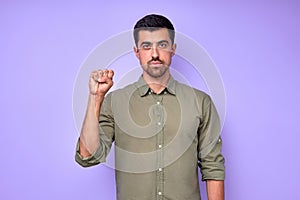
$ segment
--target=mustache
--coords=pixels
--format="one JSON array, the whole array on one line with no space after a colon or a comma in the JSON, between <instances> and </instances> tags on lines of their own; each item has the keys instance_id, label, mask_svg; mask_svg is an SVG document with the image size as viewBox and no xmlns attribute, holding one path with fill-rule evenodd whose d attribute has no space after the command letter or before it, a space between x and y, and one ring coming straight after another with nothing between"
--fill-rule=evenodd
<instances>
[{"instance_id":1,"label":"mustache","mask_svg":"<svg viewBox=\"0 0 300 200\"><path fill-rule=\"evenodd\" d=\"M152 61L158 61L163 64L164 64L164 61L160 60L159 57L154 57L156 58L153 57L150 61L149 60L147 64L151 64Z\"/></svg>"}]
</instances>

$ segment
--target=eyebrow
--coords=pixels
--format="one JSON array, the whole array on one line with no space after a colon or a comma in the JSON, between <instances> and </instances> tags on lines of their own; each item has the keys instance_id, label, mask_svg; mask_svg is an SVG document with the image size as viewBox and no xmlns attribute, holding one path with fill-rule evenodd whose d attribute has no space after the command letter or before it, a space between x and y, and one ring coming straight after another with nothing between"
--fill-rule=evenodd
<instances>
[{"instance_id":1,"label":"eyebrow","mask_svg":"<svg viewBox=\"0 0 300 200\"><path fill-rule=\"evenodd\" d=\"M158 43L159 44L164 43L168 43L170 42L166 40L162 40L156 43Z\"/></svg>"},{"instance_id":2,"label":"eyebrow","mask_svg":"<svg viewBox=\"0 0 300 200\"><path fill-rule=\"evenodd\" d=\"M169 43L169 41L165 40L160 40L162 41L158 41L157 44L166 43L170 44ZM152 43L148 41L145 41L141 43L141 45L148 44L146 45L152 44Z\"/></svg>"},{"instance_id":3,"label":"eyebrow","mask_svg":"<svg viewBox=\"0 0 300 200\"><path fill-rule=\"evenodd\" d=\"M148 45L152 43L148 41L145 41L140 44L142 45L147 44Z\"/></svg>"}]
</instances>

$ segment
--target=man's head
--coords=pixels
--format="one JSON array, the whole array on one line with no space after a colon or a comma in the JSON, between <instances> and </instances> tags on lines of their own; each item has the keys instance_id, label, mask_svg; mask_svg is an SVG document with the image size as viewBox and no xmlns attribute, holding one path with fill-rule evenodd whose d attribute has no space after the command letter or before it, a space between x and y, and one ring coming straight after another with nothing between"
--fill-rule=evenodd
<instances>
[{"instance_id":1,"label":"man's head","mask_svg":"<svg viewBox=\"0 0 300 200\"><path fill-rule=\"evenodd\" d=\"M138 21L134 27L134 37L136 46L134 47L134 51L144 71L143 75L149 76L153 78L160 78L164 76L168 76L169 72L169 67L171 63L171 59L175 52L176 46L174 43L174 39L175 33L174 28L171 22L165 17L160 15L152 14L144 17Z\"/></svg>"},{"instance_id":2,"label":"man's head","mask_svg":"<svg viewBox=\"0 0 300 200\"><path fill-rule=\"evenodd\" d=\"M171 38L172 44L174 44L175 32L174 26L173 25L169 19L161 15L153 14L149 14L151 15L147 15L142 18L135 24L134 29L134 38L136 47L139 39L139 31L144 30L153 31L157 30L161 28L164 28L168 29L170 40Z\"/></svg>"}]
</instances>

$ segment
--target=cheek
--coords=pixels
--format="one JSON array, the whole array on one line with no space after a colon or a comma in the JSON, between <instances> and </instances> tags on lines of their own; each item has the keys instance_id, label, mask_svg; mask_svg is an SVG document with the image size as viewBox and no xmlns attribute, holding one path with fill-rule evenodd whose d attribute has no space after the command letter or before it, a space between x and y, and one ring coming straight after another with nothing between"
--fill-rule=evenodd
<instances>
[{"instance_id":1,"label":"cheek","mask_svg":"<svg viewBox=\"0 0 300 200\"><path fill-rule=\"evenodd\" d=\"M148 54L140 54L139 58L141 62L149 62L147 61L151 60L151 56Z\"/></svg>"},{"instance_id":2,"label":"cheek","mask_svg":"<svg viewBox=\"0 0 300 200\"><path fill-rule=\"evenodd\" d=\"M164 55L161 59L165 61L166 62L170 62L172 58L172 57L169 53L168 55Z\"/></svg>"}]
</instances>

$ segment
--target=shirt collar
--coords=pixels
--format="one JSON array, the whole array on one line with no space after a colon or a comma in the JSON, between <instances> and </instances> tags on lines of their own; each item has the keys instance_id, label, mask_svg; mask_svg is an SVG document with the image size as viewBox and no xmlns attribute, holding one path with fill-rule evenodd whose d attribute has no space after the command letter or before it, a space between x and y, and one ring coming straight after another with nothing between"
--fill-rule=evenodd
<instances>
[{"instance_id":1,"label":"shirt collar","mask_svg":"<svg viewBox=\"0 0 300 200\"><path fill-rule=\"evenodd\" d=\"M136 83L136 85L139 91L140 96L144 96L148 94L151 89L149 87L143 78L143 76L140 76L140 77ZM176 82L171 75L170 77L165 90L163 91L166 91L170 93L171 94L176 95L175 89L176 83Z\"/></svg>"}]
</instances>

